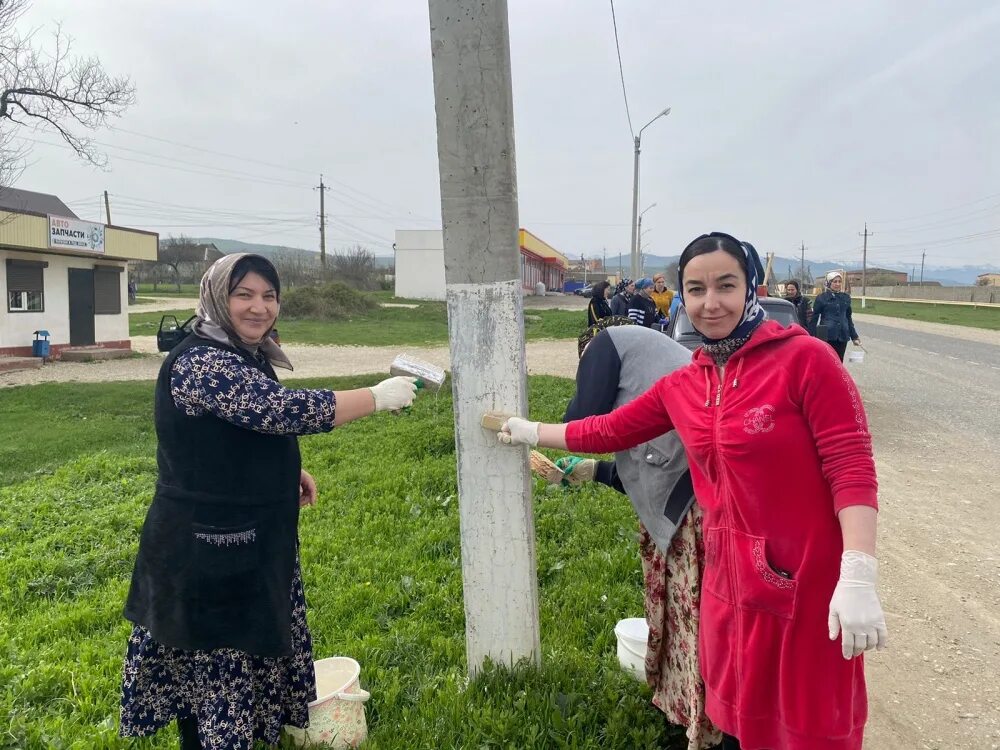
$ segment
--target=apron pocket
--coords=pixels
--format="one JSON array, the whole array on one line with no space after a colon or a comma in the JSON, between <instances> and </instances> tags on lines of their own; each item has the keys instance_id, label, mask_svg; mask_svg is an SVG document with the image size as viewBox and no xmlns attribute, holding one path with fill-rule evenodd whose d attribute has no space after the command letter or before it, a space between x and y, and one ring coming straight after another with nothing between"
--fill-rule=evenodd
<instances>
[{"instance_id":1,"label":"apron pocket","mask_svg":"<svg viewBox=\"0 0 1000 750\"><path fill-rule=\"evenodd\" d=\"M219 527L193 523L191 527L193 538L193 561L196 574L196 595L200 603L210 609L221 608L248 600L259 587L260 545L256 521L233 527Z\"/></svg>"}]
</instances>

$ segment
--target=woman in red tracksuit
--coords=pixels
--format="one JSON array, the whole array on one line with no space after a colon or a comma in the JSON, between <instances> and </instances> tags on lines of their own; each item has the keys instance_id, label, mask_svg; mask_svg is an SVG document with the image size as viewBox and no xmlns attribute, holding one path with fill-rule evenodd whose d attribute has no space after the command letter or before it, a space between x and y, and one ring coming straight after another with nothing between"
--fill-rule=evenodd
<instances>
[{"instance_id":1,"label":"woman in red tracksuit","mask_svg":"<svg viewBox=\"0 0 1000 750\"><path fill-rule=\"evenodd\" d=\"M661 379L645 394L609 414L562 424L542 424L512 417L499 435L501 442L545 446L592 453L624 450L675 428L686 446L696 496L704 511L706 557L701 608L701 670L706 686L706 714L727 734L722 747L749 750L861 750L867 711L862 652L886 644L885 620L876 590L876 479L867 422L859 394L833 350L795 325L787 329L766 320L754 293L761 266L753 246L717 232L697 238L684 250L679 263L679 290L688 315L705 342L689 365Z\"/></svg>"}]
</instances>

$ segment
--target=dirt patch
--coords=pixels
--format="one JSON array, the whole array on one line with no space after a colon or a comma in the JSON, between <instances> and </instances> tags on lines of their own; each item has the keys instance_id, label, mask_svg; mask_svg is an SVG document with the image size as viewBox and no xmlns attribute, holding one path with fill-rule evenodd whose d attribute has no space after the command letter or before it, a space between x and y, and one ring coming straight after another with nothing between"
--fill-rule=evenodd
<instances>
[{"instance_id":1,"label":"dirt patch","mask_svg":"<svg viewBox=\"0 0 1000 750\"><path fill-rule=\"evenodd\" d=\"M281 379L344 376L377 373L388 373L389 365L398 354L407 354L450 370L450 357L448 347L402 347L316 346L288 344L283 347L295 367L293 373L279 372ZM47 364L41 369L0 374L0 387L36 384L46 382L101 382L131 380L152 380L156 378L164 355L157 353L155 336L132 338L133 350L138 356L113 362L76 363L56 362ZM528 374L543 374L574 378L578 359L575 340L544 340L528 342L526 346Z\"/></svg>"}]
</instances>

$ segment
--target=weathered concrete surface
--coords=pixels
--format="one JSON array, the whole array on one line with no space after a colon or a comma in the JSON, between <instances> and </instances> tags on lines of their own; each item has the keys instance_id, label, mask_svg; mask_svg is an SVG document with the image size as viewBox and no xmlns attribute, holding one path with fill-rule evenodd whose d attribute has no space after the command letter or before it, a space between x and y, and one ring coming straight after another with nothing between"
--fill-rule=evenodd
<instances>
[{"instance_id":1,"label":"weathered concrete surface","mask_svg":"<svg viewBox=\"0 0 1000 750\"><path fill-rule=\"evenodd\" d=\"M538 601L531 485L526 449L498 449L495 436L480 428L480 418L487 409L526 415L526 375L518 227L509 34L506 0L429 0L429 4L450 346L452 368L468 668L475 673L487 658L507 663L526 658L538 662L540 655Z\"/></svg>"}]
</instances>

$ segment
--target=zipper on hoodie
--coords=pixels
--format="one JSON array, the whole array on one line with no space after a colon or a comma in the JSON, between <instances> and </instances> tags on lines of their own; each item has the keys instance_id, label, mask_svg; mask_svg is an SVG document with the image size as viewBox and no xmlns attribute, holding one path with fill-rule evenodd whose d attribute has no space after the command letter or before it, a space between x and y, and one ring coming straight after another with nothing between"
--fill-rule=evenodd
<instances>
[{"instance_id":1,"label":"zipper on hoodie","mask_svg":"<svg viewBox=\"0 0 1000 750\"><path fill-rule=\"evenodd\" d=\"M719 469L720 484L725 497L730 498L726 504L725 523L728 537L726 541L728 562L726 574L729 584L729 593L732 600L731 606L734 611L737 633L737 643L744 643L743 626L743 617L738 600L735 559L736 555L734 548L733 519L730 506L731 500L724 469L722 465L720 433L722 391L725 380L725 367L720 374L716 393L715 410L713 422L714 448ZM743 658L738 648L735 657L735 667L738 689L742 690L743 682ZM733 387L735 388L738 381L734 379Z\"/></svg>"}]
</instances>

